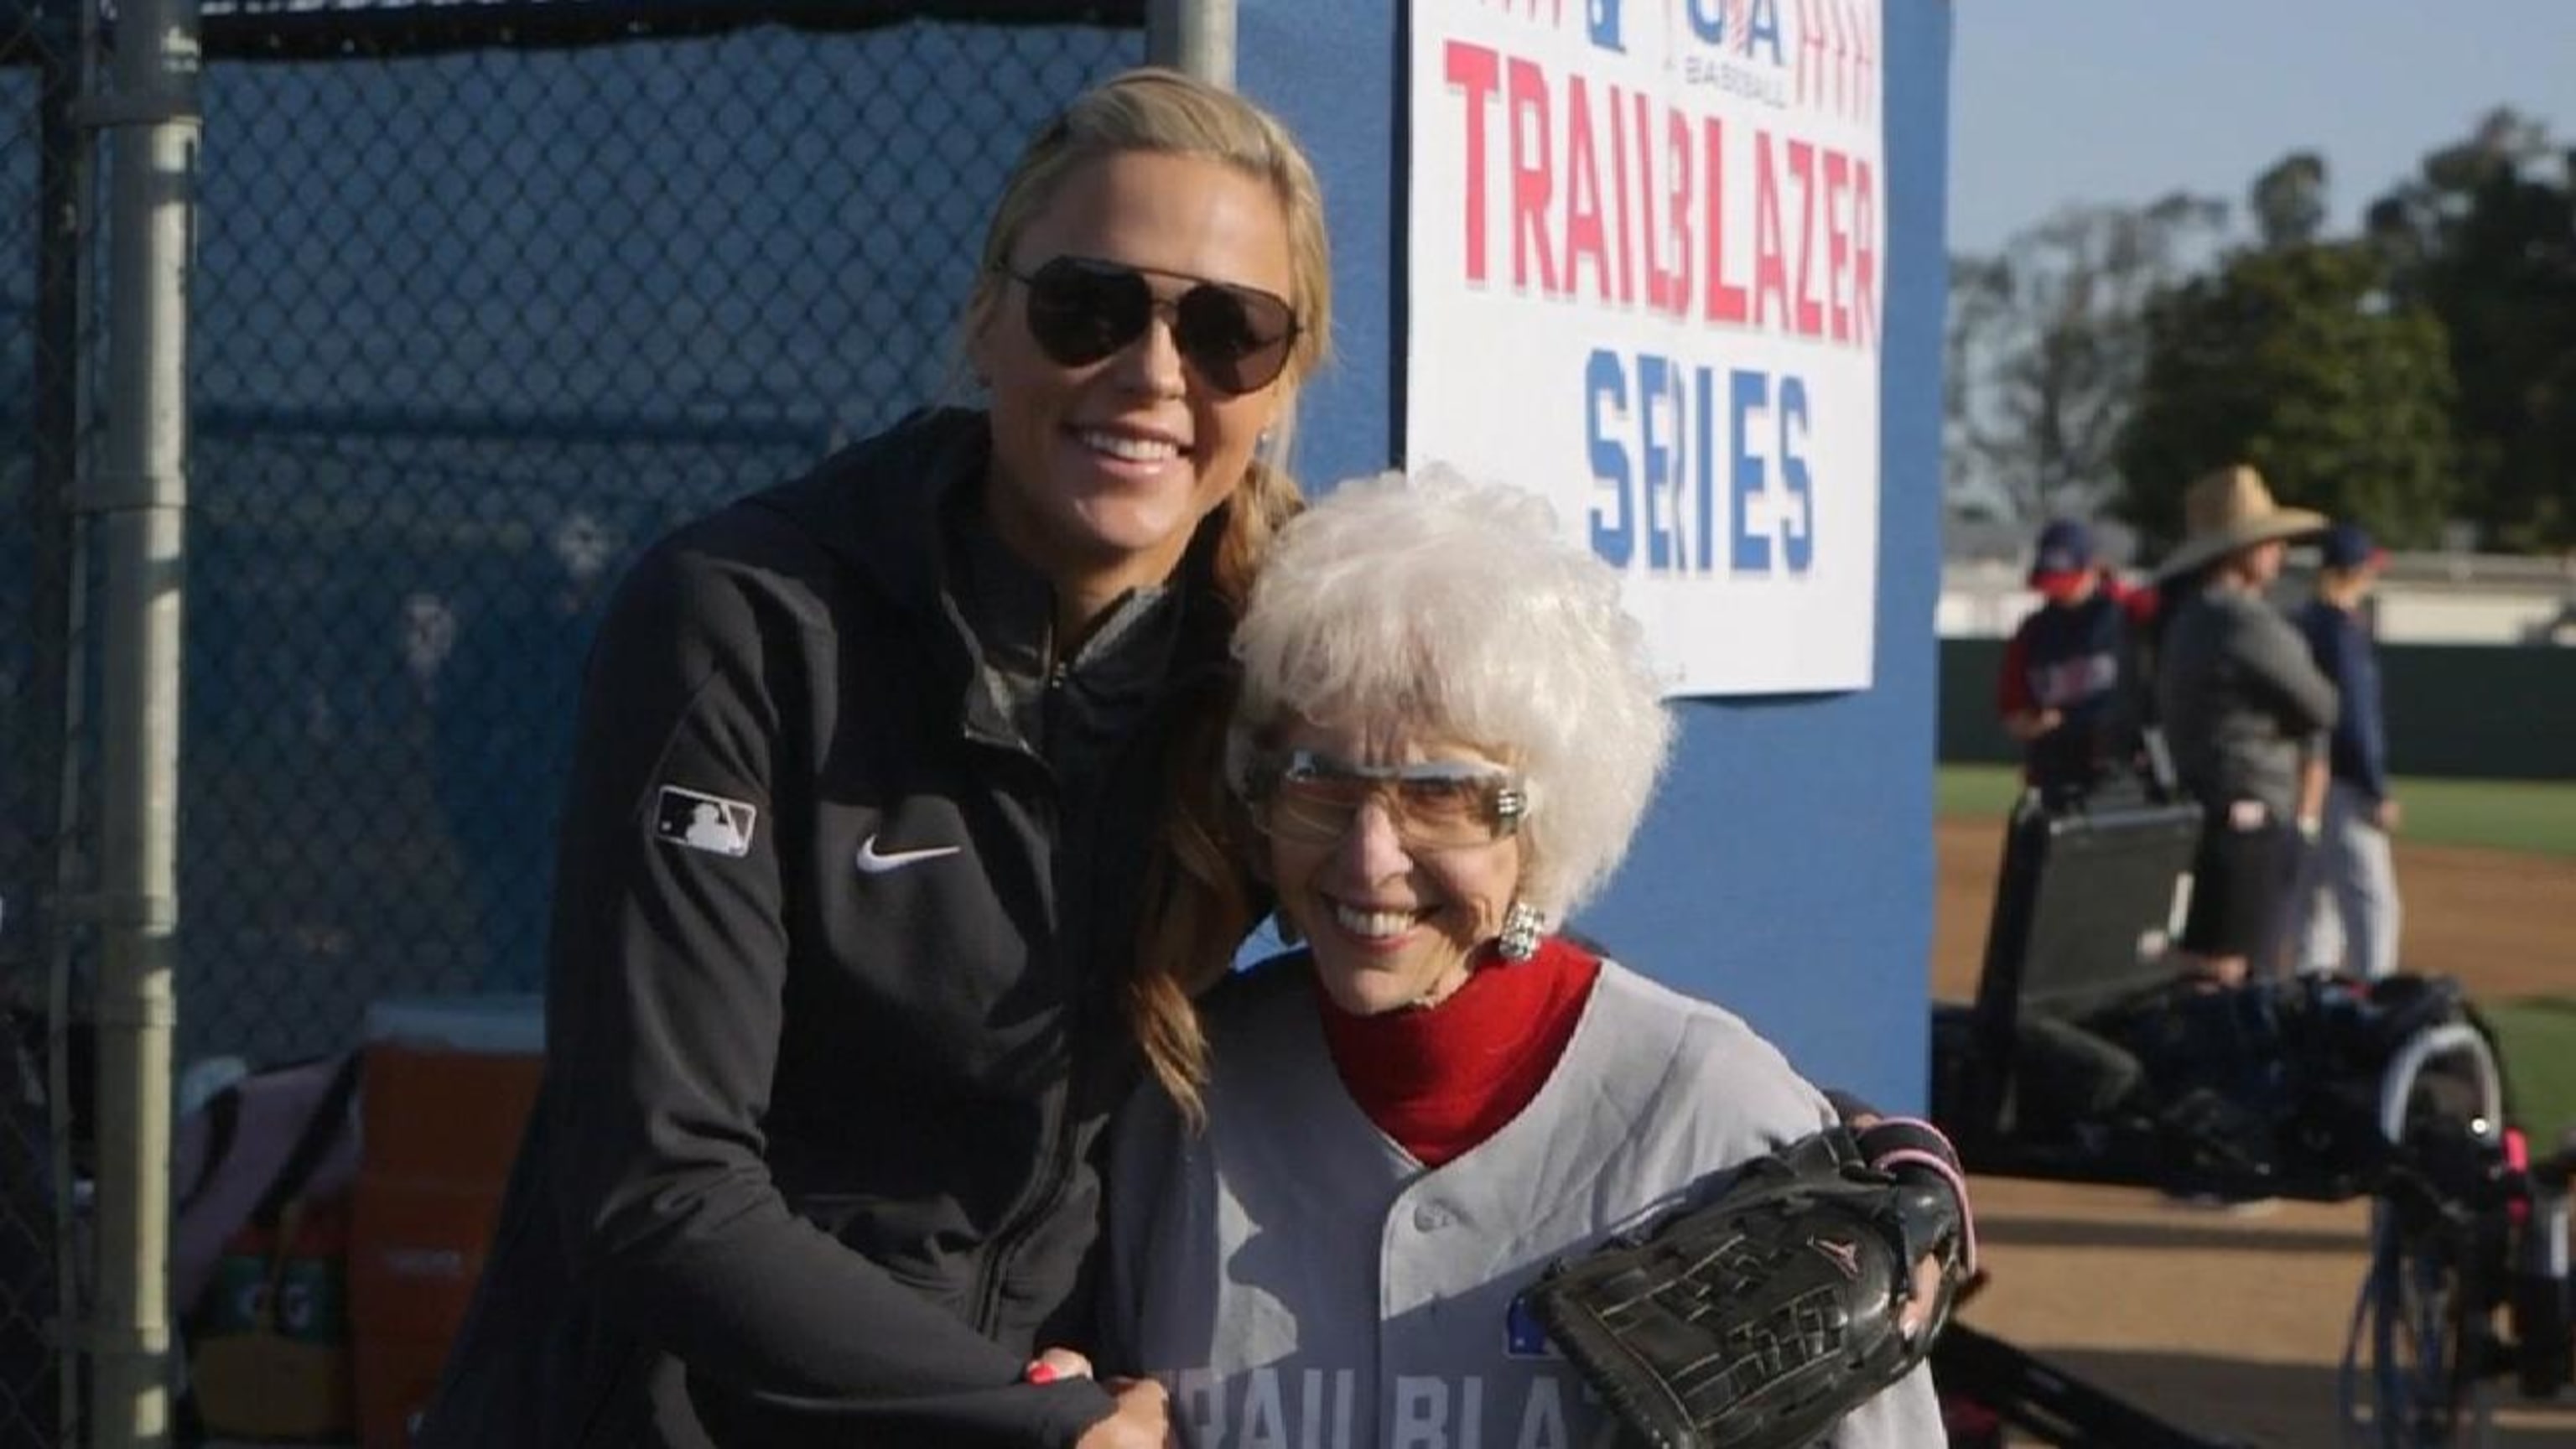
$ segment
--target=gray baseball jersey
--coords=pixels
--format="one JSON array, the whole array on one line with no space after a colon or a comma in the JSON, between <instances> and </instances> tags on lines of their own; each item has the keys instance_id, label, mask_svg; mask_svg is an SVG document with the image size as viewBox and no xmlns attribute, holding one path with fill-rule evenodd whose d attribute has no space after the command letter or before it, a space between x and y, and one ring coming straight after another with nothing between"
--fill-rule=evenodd
<instances>
[{"instance_id":1,"label":"gray baseball jersey","mask_svg":"<svg viewBox=\"0 0 2576 1449\"><path fill-rule=\"evenodd\" d=\"M1142 1093L1114 1130L1104 1368L1141 1368L1170 1388L1174 1427L1188 1449L1501 1449L1612 1444L1615 1429L1531 1319L1519 1294L1550 1262L1712 1194L1733 1167L1834 1122L1831 1106L1739 1018L1606 962L1560 1065L1528 1106L1490 1139L1440 1168L1427 1171L1369 1121L1345 1089L1328 1054L1302 954L1233 980L1208 1003L1212 1074L1205 1132L1191 1133L1160 1093ZM1838 1449L1921 1449L1946 1442L1927 1371L1922 1369L1850 1414L1824 1442Z\"/></svg>"}]
</instances>

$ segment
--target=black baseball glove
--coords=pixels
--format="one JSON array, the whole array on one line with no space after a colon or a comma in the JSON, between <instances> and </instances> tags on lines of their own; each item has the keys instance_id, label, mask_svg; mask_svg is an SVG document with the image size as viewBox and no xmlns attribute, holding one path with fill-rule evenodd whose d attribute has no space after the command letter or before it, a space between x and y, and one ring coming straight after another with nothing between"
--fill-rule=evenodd
<instances>
[{"instance_id":1,"label":"black baseball glove","mask_svg":"<svg viewBox=\"0 0 2576 1449\"><path fill-rule=\"evenodd\" d=\"M1652 1449L1804 1449L1849 1411L1905 1375L1925 1357L1974 1254L1964 1194L1945 1142L1918 1123L1871 1128L1872 1152L1844 1128L1831 1129L1748 1165L1713 1200L1552 1268L1528 1291L1532 1307L1556 1344L1624 1424ZM1903 1314L1916 1292L1915 1265L1928 1258L1941 1265L1941 1286L1928 1313ZM1899 1323L1904 1315L1920 1321L1911 1335Z\"/></svg>"}]
</instances>

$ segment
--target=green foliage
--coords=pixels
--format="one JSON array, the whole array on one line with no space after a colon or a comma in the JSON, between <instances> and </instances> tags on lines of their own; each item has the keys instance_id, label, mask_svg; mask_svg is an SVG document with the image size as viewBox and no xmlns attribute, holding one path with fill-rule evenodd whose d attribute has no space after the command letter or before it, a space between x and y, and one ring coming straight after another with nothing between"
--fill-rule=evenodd
<instances>
[{"instance_id":1,"label":"green foliage","mask_svg":"<svg viewBox=\"0 0 2576 1449\"><path fill-rule=\"evenodd\" d=\"M2431 307L2445 322L2458 391L2454 420L2466 485L2460 514L2479 524L2489 546L2545 551L2576 546L2576 153L2556 148L2541 124L2502 108L2486 116L2469 137L2426 154L2417 175L2368 208L2365 236L2389 262L2394 291Z\"/></svg>"},{"instance_id":2,"label":"green foliage","mask_svg":"<svg viewBox=\"0 0 2576 1449\"><path fill-rule=\"evenodd\" d=\"M1999 255L1954 261L1946 375L1946 471L1961 496L1986 495L2020 516L2092 511L2102 504L2141 526L2149 550L2173 540L2180 490L2204 469L2252 460L2289 501L2359 518L2398 545L2428 545L2450 519L2476 523L2484 547L2544 552L2576 548L2576 152L2553 142L2543 124L2499 108L2464 138L2428 152L2417 175L2371 204L2359 238L2327 238L2328 167L2316 152L2291 152L2250 181L2245 200L2251 238L2229 238L2224 204L2179 194L2146 205L2070 208L2015 237Z\"/></svg>"},{"instance_id":3,"label":"green foliage","mask_svg":"<svg viewBox=\"0 0 2576 1449\"><path fill-rule=\"evenodd\" d=\"M1952 482L1999 499L2011 514L2025 519L2095 510L2114 483L2113 452L2134 400L2145 358L2143 316L2150 299L2191 271L2225 226L2225 203L2177 192L2143 207L2070 207L2015 235L1996 256L1953 258L1945 339L1945 464Z\"/></svg>"},{"instance_id":4,"label":"green foliage","mask_svg":"<svg viewBox=\"0 0 2576 1449\"><path fill-rule=\"evenodd\" d=\"M2426 160L2426 179L2392 203L2410 210L2416 232L2394 279L2401 292L2421 299L2445 321L2459 394L2455 420L2469 482L2464 513L2480 522L2494 543L2538 551L2576 545L2576 174L2546 180L2517 157L2511 141L2449 149ZM2562 173L2576 173L2576 155L2558 158ZM2373 216L2385 227L2388 213L2379 208Z\"/></svg>"},{"instance_id":5,"label":"green foliage","mask_svg":"<svg viewBox=\"0 0 2576 1449\"><path fill-rule=\"evenodd\" d=\"M2263 246L2270 249L2309 244L2318 239L2328 212L2327 167L2322 157L2313 152L2297 152L2283 158L2256 178L2249 191L2250 211Z\"/></svg>"},{"instance_id":6,"label":"green foliage","mask_svg":"<svg viewBox=\"0 0 2576 1449\"><path fill-rule=\"evenodd\" d=\"M2231 254L2218 269L2162 294L2147 310L2148 353L2139 398L2117 451L2124 488L2114 508L2155 544L2169 546L2180 537L2181 494L2198 475L2232 461L2252 462L2284 501L2361 521L2399 546L2431 544L2460 493L2449 415L2454 392L2445 332L2432 310L2391 296L2381 255L2361 243L2293 243Z\"/></svg>"}]
</instances>

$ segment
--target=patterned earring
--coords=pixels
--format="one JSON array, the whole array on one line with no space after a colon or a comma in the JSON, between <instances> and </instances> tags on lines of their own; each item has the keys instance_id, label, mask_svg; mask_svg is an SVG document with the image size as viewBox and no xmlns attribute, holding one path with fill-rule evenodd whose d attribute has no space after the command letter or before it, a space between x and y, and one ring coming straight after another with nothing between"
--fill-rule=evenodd
<instances>
[{"instance_id":1,"label":"patterned earring","mask_svg":"<svg viewBox=\"0 0 2576 1449\"><path fill-rule=\"evenodd\" d=\"M1507 909L1497 944L1497 956L1503 961L1515 963L1526 962L1536 954L1543 924L1542 913L1535 907L1516 898Z\"/></svg>"}]
</instances>

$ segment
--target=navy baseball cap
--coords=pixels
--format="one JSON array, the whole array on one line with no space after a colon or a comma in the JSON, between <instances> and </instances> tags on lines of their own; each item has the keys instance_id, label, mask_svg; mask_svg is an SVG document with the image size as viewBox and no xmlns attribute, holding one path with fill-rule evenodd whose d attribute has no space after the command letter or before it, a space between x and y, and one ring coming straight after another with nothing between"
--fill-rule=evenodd
<instances>
[{"instance_id":1,"label":"navy baseball cap","mask_svg":"<svg viewBox=\"0 0 2576 1449\"><path fill-rule=\"evenodd\" d=\"M2029 586L2052 599L2080 589L2091 576L2095 555L2092 532L2079 520L2063 519L2050 522L2041 532L2027 581Z\"/></svg>"},{"instance_id":2,"label":"navy baseball cap","mask_svg":"<svg viewBox=\"0 0 2576 1449\"><path fill-rule=\"evenodd\" d=\"M2385 564L2388 554L2361 525L2351 522L2334 524L2322 537L2320 550L2321 562L2325 567L2341 570L2379 567Z\"/></svg>"}]
</instances>

